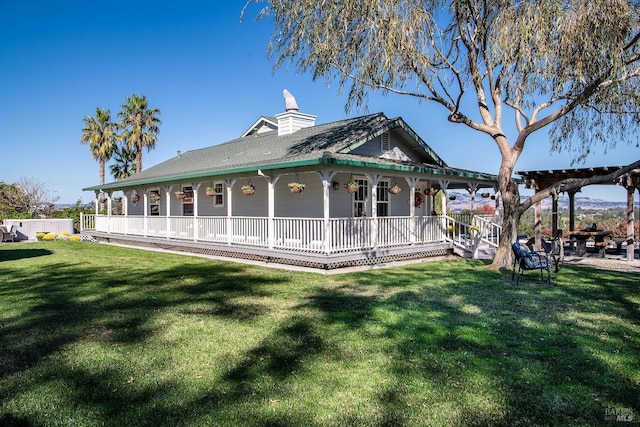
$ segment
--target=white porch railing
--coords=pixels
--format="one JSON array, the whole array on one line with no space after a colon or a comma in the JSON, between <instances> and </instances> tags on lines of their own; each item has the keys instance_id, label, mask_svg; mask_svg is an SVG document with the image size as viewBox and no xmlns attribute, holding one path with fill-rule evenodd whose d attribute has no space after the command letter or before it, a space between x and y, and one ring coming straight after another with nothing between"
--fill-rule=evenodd
<instances>
[{"instance_id":1,"label":"white porch railing","mask_svg":"<svg viewBox=\"0 0 640 427\"><path fill-rule=\"evenodd\" d=\"M480 229L479 236L482 241L496 248L498 247L502 230L501 226L492 221L493 217L477 216L473 220L473 224Z\"/></svg>"},{"instance_id":2,"label":"white porch railing","mask_svg":"<svg viewBox=\"0 0 640 427\"><path fill-rule=\"evenodd\" d=\"M366 249L450 241L457 246L471 251L471 224L465 224L447 216L356 218L331 218L326 222L321 218L274 218L272 224L265 217L199 217L123 216L83 215L81 222L84 230L92 229L107 233L167 238L276 248L307 252L332 253ZM500 228L486 219L474 220L474 225L480 232L482 239L497 245ZM269 228L273 230L271 238Z\"/></svg>"},{"instance_id":3,"label":"white porch railing","mask_svg":"<svg viewBox=\"0 0 640 427\"><path fill-rule=\"evenodd\" d=\"M492 222L493 216L488 216L476 215L471 218L471 224L461 222L454 218L448 216L444 217L445 228L447 231L447 240L452 242L454 246L465 251L471 252L473 257L477 259L480 244L484 243L492 247L497 248L499 243L502 227L496 223Z\"/></svg>"}]
</instances>

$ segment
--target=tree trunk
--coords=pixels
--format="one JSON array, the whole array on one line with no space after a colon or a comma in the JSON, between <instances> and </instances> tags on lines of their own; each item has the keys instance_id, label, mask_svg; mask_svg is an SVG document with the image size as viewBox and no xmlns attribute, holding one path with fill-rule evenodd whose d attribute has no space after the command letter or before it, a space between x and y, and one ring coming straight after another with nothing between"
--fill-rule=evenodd
<instances>
[{"instance_id":1,"label":"tree trunk","mask_svg":"<svg viewBox=\"0 0 640 427\"><path fill-rule=\"evenodd\" d=\"M99 171L100 185L104 185L105 183L105 159L101 157L99 161Z\"/></svg>"},{"instance_id":2,"label":"tree trunk","mask_svg":"<svg viewBox=\"0 0 640 427\"><path fill-rule=\"evenodd\" d=\"M140 173L142 168L142 159L141 148L139 147L136 151L136 173Z\"/></svg>"},{"instance_id":3,"label":"tree trunk","mask_svg":"<svg viewBox=\"0 0 640 427\"><path fill-rule=\"evenodd\" d=\"M511 267L512 256L511 245L516 239L519 220L521 215L519 190L518 189L518 184L511 178L517 157L513 155L513 159L505 158L503 155L503 160L499 171L498 180L503 202L503 218L502 231L498 247L492 264L490 269L497 270Z\"/></svg>"}]
</instances>

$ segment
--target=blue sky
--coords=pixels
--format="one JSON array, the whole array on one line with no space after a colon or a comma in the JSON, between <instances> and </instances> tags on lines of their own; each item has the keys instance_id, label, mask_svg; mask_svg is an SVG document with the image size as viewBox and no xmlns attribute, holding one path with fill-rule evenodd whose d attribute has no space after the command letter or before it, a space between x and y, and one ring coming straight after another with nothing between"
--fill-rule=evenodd
<instances>
[{"instance_id":1,"label":"blue sky","mask_svg":"<svg viewBox=\"0 0 640 427\"><path fill-rule=\"evenodd\" d=\"M244 0L218 2L204 1L119 1L36 0L32 1L0 1L0 151L2 155L0 182L13 183L24 177L37 179L59 198L59 203L90 202L94 195L81 189L99 183L98 165L80 139L84 115L95 115L96 107L110 109L114 118L127 97L135 93L146 95L151 107L160 108L162 124L156 149L143 154L143 169L155 165L182 151L218 144L237 137L261 115L272 116L284 110L282 91L286 88L294 95L302 112L317 115L317 124L345 119L345 96L339 94L336 83L323 80L313 82L311 77L286 68L273 71L273 62L266 57L266 49L272 29L268 22L255 23L253 19L260 8L253 4L244 23L239 22ZM398 95L374 96L369 100L368 113L383 112L389 117L402 116L450 166L497 174L500 158L497 148L488 137L447 122L443 108ZM530 139L516 170L556 169L570 167L571 155L552 153L545 132ZM627 164L639 158L640 149L624 144L605 154L603 148L597 148L584 166ZM596 186L583 189L581 195L616 201L625 201L625 190L616 186ZM366 111L353 111L348 117L363 115Z\"/></svg>"}]
</instances>

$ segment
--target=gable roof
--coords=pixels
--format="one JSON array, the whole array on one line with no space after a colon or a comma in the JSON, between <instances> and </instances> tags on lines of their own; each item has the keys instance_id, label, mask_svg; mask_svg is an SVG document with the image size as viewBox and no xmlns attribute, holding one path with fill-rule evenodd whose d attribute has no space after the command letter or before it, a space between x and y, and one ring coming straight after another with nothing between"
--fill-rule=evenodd
<instances>
[{"instance_id":1,"label":"gable roof","mask_svg":"<svg viewBox=\"0 0 640 427\"><path fill-rule=\"evenodd\" d=\"M323 164L340 164L358 167L375 167L383 169L402 171L422 172L480 179L496 179L491 175L451 168L400 118L389 119L382 113L378 113L300 129L295 133L279 136L277 131L258 133L235 139L225 143L205 148L188 151L123 180L103 185L85 188L84 191L131 188L135 186L249 172L259 170L267 170ZM413 144L422 151L424 160L418 163L393 160L349 154L356 148L393 129L404 134L408 143Z\"/></svg>"},{"instance_id":2,"label":"gable roof","mask_svg":"<svg viewBox=\"0 0 640 427\"><path fill-rule=\"evenodd\" d=\"M273 129L277 129L278 125L278 119L271 117L262 116L252 124L240 137L244 137L252 134L257 133L265 126Z\"/></svg>"}]
</instances>

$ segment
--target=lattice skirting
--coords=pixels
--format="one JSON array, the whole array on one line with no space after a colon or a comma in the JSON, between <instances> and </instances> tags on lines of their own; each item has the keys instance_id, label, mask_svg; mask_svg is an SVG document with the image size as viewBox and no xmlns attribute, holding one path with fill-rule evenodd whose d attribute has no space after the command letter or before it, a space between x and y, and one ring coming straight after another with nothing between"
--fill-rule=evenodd
<instances>
[{"instance_id":1,"label":"lattice skirting","mask_svg":"<svg viewBox=\"0 0 640 427\"><path fill-rule=\"evenodd\" d=\"M313 253L289 253L285 251L270 251L264 248L234 246L232 250L221 245L213 245L196 242L171 241L152 238L145 238L96 234L97 235L87 235L83 240L118 244L171 251L196 254L217 257L222 257L304 267L325 270L333 270L347 267L364 266L371 266L409 260L443 256L451 254L451 248L447 245L434 243L433 247L423 246L418 249L414 247L403 248L395 248L391 251L368 252L354 252L328 255Z\"/></svg>"}]
</instances>

